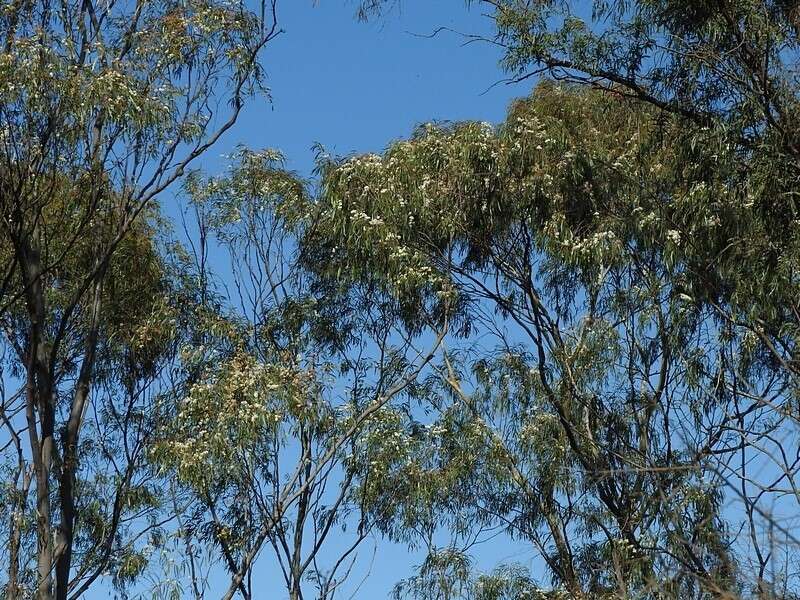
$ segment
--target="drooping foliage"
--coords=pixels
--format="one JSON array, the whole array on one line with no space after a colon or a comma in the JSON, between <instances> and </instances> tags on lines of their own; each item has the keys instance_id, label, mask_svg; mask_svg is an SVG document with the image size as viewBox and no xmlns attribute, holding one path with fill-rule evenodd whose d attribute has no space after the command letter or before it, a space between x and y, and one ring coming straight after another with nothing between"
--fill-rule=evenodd
<instances>
[{"instance_id":1,"label":"drooping foliage","mask_svg":"<svg viewBox=\"0 0 800 600\"><path fill-rule=\"evenodd\" d=\"M498 129L477 123L422 127L411 139L391 145L383 155L356 156L325 167L320 225L306 243L332 257L319 273L323 278L348 273L401 299L446 293L459 299L463 341L441 362L427 401L442 415L416 457L389 475L392 486L407 491L407 499L384 524L387 531L408 531L409 524L435 529L449 514L454 532L468 532L467 522L504 529L513 537L526 540L544 556L551 577L574 597L620 593L658 597L705 597L784 585L785 581L765 581L767 545L759 502L771 505L793 486L782 440L796 431L794 351L797 341L797 227L779 229L766 205L772 198L764 161L754 155L747 171L740 170L743 158L716 127L686 128L684 120L620 94L544 82L530 98L514 105ZM749 523L755 532L747 543L734 534Z\"/></svg>"},{"instance_id":2,"label":"drooping foliage","mask_svg":"<svg viewBox=\"0 0 800 600\"><path fill-rule=\"evenodd\" d=\"M140 551L146 542L149 519L160 513L159 485L147 457L155 426L151 388L155 388L173 354L176 319L179 309L171 298L175 280L160 237L161 219L152 210L132 227L109 262L103 285L96 294L82 294L87 274L98 264L94 251L99 240L76 234L75 214L84 198L79 188L61 177L48 184L58 191L56 198L41 214L37 227L47 241L40 259L52 268L40 274L37 283L45 293L47 327L43 328L51 354L53 403L66 402L83 372L81 365L87 344L94 342L93 403L85 409L83 428L86 436L73 451L82 459L73 476L75 513L80 515L73 532L72 549L81 574L78 583L95 580L103 571L110 572L121 587L140 573L142 565ZM0 245L7 254L5 264L11 266L2 299L6 351L3 363L3 425L10 452L6 465L11 475L4 483L10 542L8 558L11 570L6 591L9 597L28 594L37 587L36 564L37 551L36 506L28 496L33 482L25 429L34 422L35 408L25 414L26 390L12 387L24 377L30 361L29 313L23 276L13 256L14 241L4 232ZM113 214L105 214L106 226L97 226L98 236L113 231ZM62 461L70 457L58 453L55 460ZM129 542L143 535L142 544ZM129 522L135 514L143 521Z\"/></svg>"},{"instance_id":3,"label":"drooping foliage","mask_svg":"<svg viewBox=\"0 0 800 600\"><path fill-rule=\"evenodd\" d=\"M353 572L365 568L359 553L374 531L375 517L364 509L370 493L389 498L391 489L375 489L371 482L386 466L382 450L401 418L398 408L434 351L422 352L400 336L384 302L368 291L316 281L297 265L298 237L310 228L313 205L303 182L284 167L279 153L242 151L230 175L214 178L190 177L187 188L201 239L185 257L185 268L202 287L195 292L199 299L180 353L185 382L166 403L152 459L177 480L180 496L189 502L182 525L183 534L211 551L231 573L222 596L259 597L251 575L264 564L263 553L278 564L289 598L334 598ZM229 284L238 291L232 297L206 260L213 246L216 257L230 260ZM197 576L198 585L210 583Z\"/></svg>"},{"instance_id":4,"label":"drooping foliage","mask_svg":"<svg viewBox=\"0 0 800 600\"><path fill-rule=\"evenodd\" d=\"M139 535L124 543L120 537L129 523L120 514L138 502L128 493L152 427L141 407L148 404L163 363L155 342L168 340L170 324L167 290L152 282L161 253L150 245L150 217L157 212L156 197L167 189L235 123L246 99L264 91L260 51L276 35L275 2L264 2L259 9L237 2L79 2L6 1L0 9L0 241L0 307L10 371L8 405L3 404L4 426L16 454L10 494L17 500L10 534L8 598L65 599L83 594L104 572L123 573L118 583L140 572L141 560L124 558ZM18 514L31 510L35 516L35 548L22 547L22 530L30 530ZM93 415L109 448L97 450L83 436ZM94 490L84 480L85 470L97 458L106 465L100 471L100 487ZM114 398L113 408L99 401L104 394ZM81 538L92 528L94 547ZM112 497L108 512L97 498ZM94 495L95 509L81 506ZM138 514L143 522L151 513L145 509ZM139 282L139 290L125 289Z\"/></svg>"},{"instance_id":5,"label":"drooping foliage","mask_svg":"<svg viewBox=\"0 0 800 600\"><path fill-rule=\"evenodd\" d=\"M510 83L541 78L530 95L514 103L501 123L427 123L378 154L319 158L317 187L287 169L279 152L240 150L222 177L188 170L235 122L247 98L266 89L259 51L278 34L275 2L81 2L10 2L0 10L0 367L0 518L3 598L78 599L104 579L122 596L261 598L264 568L292 600L357 596L372 544L397 543L424 554L415 573L396 573L395 598L493 600L739 598L786 600L799 595L797 537L800 293L796 68L800 12L794 1L494 0L466 2L487 11ZM510 542L532 561L485 566L486 554ZM158 210L179 181L189 202L184 208ZM401 1L367 0L360 14L366 19Z\"/></svg>"}]
</instances>

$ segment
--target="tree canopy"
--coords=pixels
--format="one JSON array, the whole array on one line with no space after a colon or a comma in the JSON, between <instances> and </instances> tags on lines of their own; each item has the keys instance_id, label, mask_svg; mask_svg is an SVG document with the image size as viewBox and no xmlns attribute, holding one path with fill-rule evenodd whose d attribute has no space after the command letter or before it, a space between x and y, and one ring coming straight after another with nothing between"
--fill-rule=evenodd
<instances>
[{"instance_id":1,"label":"tree canopy","mask_svg":"<svg viewBox=\"0 0 800 600\"><path fill-rule=\"evenodd\" d=\"M535 81L532 92L511 104L501 124L471 121L423 123L379 153L333 156L319 148L316 172L305 178L290 170L278 150L239 148L221 175L196 170L197 161L235 124L247 99L265 91L262 51L278 34L277 2L80 3L9 2L0 13L0 316L2 347L0 467L2 598L71 599L110 589L121 597L340 598L368 573L385 544L399 544L422 557L415 571L395 574L394 597L425 600L797 598L800 378L800 238L796 69L800 11L794 2L639 0L584 3L519 0L478 1L494 24L494 36L471 36L500 48L507 82ZM474 554L511 541L530 550L535 568L508 560L479 569ZM363 2L359 16L390 19L392 2ZM265 567L276 573L275 589L263 590L254 576Z\"/></svg>"}]
</instances>

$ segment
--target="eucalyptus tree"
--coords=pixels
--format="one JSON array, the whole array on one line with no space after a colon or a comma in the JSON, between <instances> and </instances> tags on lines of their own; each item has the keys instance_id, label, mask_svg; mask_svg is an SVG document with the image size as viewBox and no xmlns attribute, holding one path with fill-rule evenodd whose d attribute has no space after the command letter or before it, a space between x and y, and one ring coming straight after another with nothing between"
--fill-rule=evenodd
<instances>
[{"instance_id":1,"label":"eucalyptus tree","mask_svg":"<svg viewBox=\"0 0 800 600\"><path fill-rule=\"evenodd\" d=\"M798 376L794 345L783 336L786 326L796 330L799 325L796 301L785 300L778 288L796 244L798 166L797 113L800 89L796 76L800 46L800 8L792 0L701 2L677 0L595 0L591 2L508 0L468 0L465 5L480 7L495 25L489 36L466 34L471 41L484 41L499 49L506 83L533 81L540 77L605 90L650 106L665 118L679 119L682 137L693 151L676 159L693 160L707 170L710 183L719 157L726 157L731 181L752 193L753 202L742 226L769 230L769 243L762 237L749 259L741 262L739 248L725 244L707 247L705 262L722 262L731 275L724 281L705 275L705 294L722 300L717 307L723 317L734 323L748 322L725 306L729 301L748 313L759 313L760 326L751 330L765 342L776 359ZM398 4L400 0L366 0L360 4L363 16L370 17ZM706 267L697 265L700 279ZM695 150L706 149L704 159ZM737 265L749 271L735 273Z\"/></svg>"},{"instance_id":2,"label":"eucalyptus tree","mask_svg":"<svg viewBox=\"0 0 800 600\"><path fill-rule=\"evenodd\" d=\"M785 311L780 287L796 247L798 168L797 111L800 91L796 75L800 48L800 11L796 2L783 0L765 1L687 2L669 0L652 2L600 1L588 5L572 2L491 2L497 42L504 50L503 66L514 82L543 74L562 81L577 82L594 88L611 89L679 118L692 143L706 146L707 157L702 163L713 173L716 157L724 154L738 174L732 182L748 188L754 203L745 219L750 227L755 220L770 231L770 243L759 248L764 260L746 273L733 273L723 281L706 278L707 294L721 298L718 310L729 300L749 313L759 313L759 326L751 330L756 336L777 338L766 343L776 359L798 376L794 344L783 336L787 326L796 331L798 324L796 302L790 299ZM718 246L707 260L718 260L734 271L739 258L737 250ZM745 322L735 310L722 313L731 322ZM742 263L747 268L754 264L750 259Z\"/></svg>"},{"instance_id":3,"label":"eucalyptus tree","mask_svg":"<svg viewBox=\"0 0 800 600\"><path fill-rule=\"evenodd\" d=\"M122 589L140 572L144 558L138 539L148 540L159 505L157 476L148 465L147 449L155 429L153 408L154 391L173 358L175 308L170 298L172 286L170 268L160 248L157 219L151 216L136 223L120 243L107 269L98 301L104 306L97 318L97 340L91 381L93 398L82 414L84 436L74 451L80 454L81 465L73 474L72 510L80 516L71 544L75 569L70 581L72 592L78 596L103 574L113 574L114 583ZM24 382L29 314L23 299L8 304L3 315L6 357L3 363L2 418L3 428L3 460L9 468L2 482L5 505L3 511L3 563L8 566L3 593L10 598L34 596L39 580L36 568L38 538L36 504L28 497L36 477L29 444L31 411ZM47 244L56 253L71 245L53 274L47 295L48 308L56 316L69 309L70 298L93 263L94 240L81 237L74 241L70 228L53 229ZM74 317L60 344L55 371L61 386L74 385L85 348L82 342L91 316L83 311ZM56 453L53 458L55 477L70 467L62 462L71 455ZM77 202L65 189L62 201ZM46 214L43 220L52 226L52 215Z\"/></svg>"},{"instance_id":4,"label":"eucalyptus tree","mask_svg":"<svg viewBox=\"0 0 800 600\"><path fill-rule=\"evenodd\" d=\"M794 0L727 0L722 2L683 0L594 0L587 2L564 0L469 0L453 4L479 7L494 24L494 34L488 37L470 36L497 45L503 54L502 65L512 81L518 82L545 74L550 78L605 89L611 89L684 119L690 124L724 123L737 142L754 150L763 142L776 145L793 157L797 156L795 124L798 90L795 73L800 45L800 10ZM402 0L362 0L359 13L366 18L398 5Z\"/></svg>"},{"instance_id":5,"label":"eucalyptus tree","mask_svg":"<svg viewBox=\"0 0 800 600\"><path fill-rule=\"evenodd\" d=\"M597 91L547 82L512 107L500 128L480 123L422 126L411 139L392 144L383 155L356 156L324 164L318 222L304 240L309 265L324 279L365 281L398 301L397 318L412 326L414 313L436 315L439 301L455 307L452 347L436 365L423 406L440 416L425 425L413 411L405 428L414 459L390 465L376 486L395 489L406 500L388 507L379 497L373 501L384 531L401 538L442 525L463 539L477 526L498 528L532 546L555 584L571 597L790 597L798 582L792 568L798 548L791 524L797 512L797 382L795 369L798 227L778 224L765 208L785 181L764 175L776 165L759 156L743 172L741 152L719 127L686 128L684 117L629 98L625 88ZM468 585L459 597L494 597Z\"/></svg>"},{"instance_id":6,"label":"eucalyptus tree","mask_svg":"<svg viewBox=\"0 0 800 600\"><path fill-rule=\"evenodd\" d=\"M6 396L22 400L24 424L11 426L12 447L25 447L17 453L22 473L32 466L32 480L17 487L23 505L28 491L35 495L36 576L25 592L41 599L79 595L104 569L111 557L107 555L91 565L76 565L76 540L89 525L89 515L78 510L82 495L83 430L101 392L97 386L105 345L122 343L108 324L113 312L114 260L156 199L235 122L247 98L263 90L259 51L278 34L275 1L266 0L252 10L247 3L207 1L78 2L5 2L0 15L0 220L3 259L0 303L11 376L4 383L19 382L19 390ZM103 535L113 540L118 521ZM8 593L15 598L19 592L12 581ZM125 314L112 317L125 324Z\"/></svg>"},{"instance_id":7,"label":"eucalyptus tree","mask_svg":"<svg viewBox=\"0 0 800 600\"><path fill-rule=\"evenodd\" d=\"M201 284L200 302L181 358L187 384L179 388L166 410L152 459L173 474L190 501L182 525L183 533L210 548L231 575L222 596L259 597L262 584L254 575L272 566L274 578L282 575L289 599L340 597L346 588L357 588L371 560L363 552L374 531L375 516L364 509L365 498L383 464L380 455L387 443L398 443L403 404L436 352L442 333L429 340L415 340L387 318L391 302L357 286L326 285L310 276L297 262L297 237L310 227L313 208L305 183L286 170L278 153L242 151L227 176L204 179L195 173L186 184L193 221L184 271ZM197 584L198 597L215 593L212 581ZM393 490L381 489L378 494L389 496Z\"/></svg>"},{"instance_id":8,"label":"eucalyptus tree","mask_svg":"<svg viewBox=\"0 0 800 600\"><path fill-rule=\"evenodd\" d=\"M503 65L517 81L543 72L552 77L608 89L612 85L617 91L699 125L723 124L730 129L731 139L752 150L764 143L780 148L794 161L798 151L794 124L798 94L795 72L800 44L800 14L796 3L788 0L704 2L666 0L648 1L605 0L588 3L551 1L537 2L503 0L490 3L498 41L505 53Z\"/></svg>"}]
</instances>

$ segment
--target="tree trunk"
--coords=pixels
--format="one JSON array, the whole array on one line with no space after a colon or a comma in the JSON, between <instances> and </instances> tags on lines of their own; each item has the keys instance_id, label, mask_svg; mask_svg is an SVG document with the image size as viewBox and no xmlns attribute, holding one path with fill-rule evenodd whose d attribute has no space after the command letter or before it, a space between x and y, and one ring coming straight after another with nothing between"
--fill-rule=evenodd
<instances>
[{"instance_id":1,"label":"tree trunk","mask_svg":"<svg viewBox=\"0 0 800 600\"><path fill-rule=\"evenodd\" d=\"M91 311L91 322L85 345L85 350L80 372L76 384L63 442L63 462L59 484L59 491L61 514L61 524L59 530L59 553L56 566L56 600L67 600L68 596L75 525L77 516L74 493L77 472L79 464L78 447L80 430L85 409L88 400L97 344L100 315L102 286L99 281L95 283Z\"/></svg>"},{"instance_id":2,"label":"tree trunk","mask_svg":"<svg viewBox=\"0 0 800 600\"><path fill-rule=\"evenodd\" d=\"M15 500L13 510L9 520L10 531L9 540L9 576L6 593L8 600L18 600L21 596L21 590L19 578L19 563L23 521L25 505L31 482L31 474L22 460L20 466L20 472L17 476L22 475L22 485Z\"/></svg>"},{"instance_id":3,"label":"tree trunk","mask_svg":"<svg viewBox=\"0 0 800 600\"><path fill-rule=\"evenodd\" d=\"M26 364L26 415L36 491L37 565L37 585L35 593L36 600L53 600L53 591L54 542L52 533L50 495L50 479L55 448L54 434L55 406L53 395L53 381L44 333L45 329L45 303L40 255L31 242L37 238L38 232L34 229L29 238L19 239L17 248L24 280L26 302L30 324L28 338Z\"/></svg>"}]
</instances>

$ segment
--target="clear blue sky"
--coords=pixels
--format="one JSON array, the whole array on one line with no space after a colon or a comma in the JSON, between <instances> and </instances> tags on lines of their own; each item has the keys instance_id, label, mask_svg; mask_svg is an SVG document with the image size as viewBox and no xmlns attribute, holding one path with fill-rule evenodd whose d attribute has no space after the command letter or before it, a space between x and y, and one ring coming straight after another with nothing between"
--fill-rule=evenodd
<instances>
[{"instance_id":1,"label":"clear blue sky","mask_svg":"<svg viewBox=\"0 0 800 600\"><path fill-rule=\"evenodd\" d=\"M279 2L279 21L285 32L266 49L263 60L273 97L272 103L259 99L249 105L239 123L203 163L210 171L221 167L219 155L241 142L253 148L274 147L284 152L291 168L307 175L313 164L312 143L319 142L335 153L379 151L394 139L408 135L414 125L434 119L501 121L511 98L528 93L529 87L500 85L483 92L503 76L498 67L499 52L486 42L463 46L464 39L447 32L429 40L413 34L429 34L441 26L465 32L490 34L492 24L476 10L468 10L462 0L406 0L402 7L378 22L360 23L355 20L356 0L318 0L315 7L313 0L283 0Z\"/></svg>"}]
</instances>

